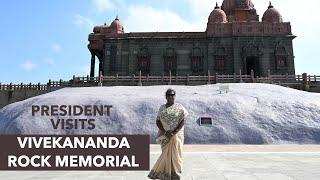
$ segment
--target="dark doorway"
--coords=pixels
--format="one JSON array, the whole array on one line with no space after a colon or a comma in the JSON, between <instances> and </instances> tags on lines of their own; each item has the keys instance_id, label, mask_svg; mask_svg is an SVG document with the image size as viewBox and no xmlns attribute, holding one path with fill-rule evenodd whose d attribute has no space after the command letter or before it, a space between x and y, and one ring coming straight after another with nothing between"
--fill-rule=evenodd
<instances>
[{"instance_id":1,"label":"dark doorway","mask_svg":"<svg viewBox=\"0 0 320 180\"><path fill-rule=\"evenodd\" d=\"M254 72L254 76L257 77L255 76L260 76L259 60L258 57L250 56L251 57L247 57L246 60L246 71L247 75L250 75L251 74L251 70L255 71Z\"/></svg>"}]
</instances>

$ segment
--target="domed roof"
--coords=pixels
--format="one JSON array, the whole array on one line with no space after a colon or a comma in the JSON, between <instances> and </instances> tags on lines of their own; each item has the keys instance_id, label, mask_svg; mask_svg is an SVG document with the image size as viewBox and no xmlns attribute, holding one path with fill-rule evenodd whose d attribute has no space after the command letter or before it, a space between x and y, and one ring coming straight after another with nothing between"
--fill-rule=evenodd
<instances>
[{"instance_id":1,"label":"domed roof","mask_svg":"<svg viewBox=\"0 0 320 180\"><path fill-rule=\"evenodd\" d=\"M123 29L123 27L118 17L118 15L112 23L111 23L110 27L114 29L121 30Z\"/></svg>"},{"instance_id":2,"label":"domed roof","mask_svg":"<svg viewBox=\"0 0 320 180\"><path fill-rule=\"evenodd\" d=\"M266 10L262 18L262 21L265 22L275 23L279 23L283 22L282 16L281 16L280 12L276 9L275 9L271 3L271 1L267 10Z\"/></svg>"},{"instance_id":3,"label":"domed roof","mask_svg":"<svg viewBox=\"0 0 320 180\"><path fill-rule=\"evenodd\" d=\"M254 9L254 5L251 0L224 0L222 5L222 9L228 14L232 14L233 11L237 9L246 9L244 10Z\"/></svg>"},{"instance_id":4,"label":"domed roof","mask_svg":"<svg viewBox=\"0 0 320 180\"><path fill-rule=\"evenodd\" d=\"M101 26L94 26L93 31L95 33L100 33L101 29Z\"/></svg>"},{"instance_id":5,"label":"domed roof","mask_svg":"<svg viewBox=\"0 0 320 180\"><path fill-rule=\"evenodd\" d=\"M216 2L216 6L215 8L211 13L209 17L209 23L226 23L227 21L227 17L225 12L219 7L217 3Z\"/></svg>"},{"instance_id":6,"label":"domed roof","mask_svg":"<svg viewBox=\"0 0 320 180\"><path fill-rule=\"evenodd\" d=\"M108 28L109 27L105 22L104 25L94 26L93 32L96 33L101 33L102 29L104 28Z\"/></svg>"}]
</instances>

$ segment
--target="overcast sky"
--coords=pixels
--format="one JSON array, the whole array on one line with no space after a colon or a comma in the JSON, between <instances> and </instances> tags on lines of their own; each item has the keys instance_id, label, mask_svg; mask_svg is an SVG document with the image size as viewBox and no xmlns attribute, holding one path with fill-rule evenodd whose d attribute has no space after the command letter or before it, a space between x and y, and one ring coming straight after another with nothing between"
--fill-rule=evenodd
<instances>
[{"instance_id":1,"label":"overcast sky","mask_svg":"<svg viewBox=\"0 0 320 180\"><path fill-rule=\"evenodd\" d=\"M44 0L40 1L36 0L23 1L19 0L2 1L0 16L1 20L0 67L0 83L29 83L46 82L50 79L55 80L61 79L66 80L71 79L72 75L83 76L89 75L90 53L87 48L88 40L88 35L92 30L94 25L100 25L104 23L110 24L118 14L126 32L144 31L142 32L159 31L205 31L208 16L214 8L216 1L208 0L105 0L69 0L61 1ZM297 0L275 0L271 2L282 14L284 21L291 22L293 34L298 37L293 41L295 58L296 74L304 73L320 75L320 61L317 54L320 40L319 36L320 32L319 13L320 1L314 0L308 0L303 3ZM268 8L269 0L252 0L261 19L264 12ZM218 0L220 6L223 0Z\"/></svg>"}]
</instances>

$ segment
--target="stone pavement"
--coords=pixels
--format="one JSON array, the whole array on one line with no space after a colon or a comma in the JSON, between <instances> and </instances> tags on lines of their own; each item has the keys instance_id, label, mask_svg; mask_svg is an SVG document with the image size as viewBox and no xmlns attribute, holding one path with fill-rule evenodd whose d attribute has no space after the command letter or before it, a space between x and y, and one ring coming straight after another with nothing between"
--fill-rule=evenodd
<instances>
[{"instance_id":1,"label":"stone pavement","mask_svg":"<svg viewBox=\"0 0 320 180\"><path fill-rule=\"evenodd\" d=\"M184 159L182 180L271 180L320 180L320 145L269 145L265 146L247 145L185 145L183 155ZM149 171L58 171L0 171L0 179L7 180L16 179L23 180L64 180L88 180L145 180ZM160 154L160 149L158 145L151 145L150 163L151 169Z\"/></svg>"}]
</instances>

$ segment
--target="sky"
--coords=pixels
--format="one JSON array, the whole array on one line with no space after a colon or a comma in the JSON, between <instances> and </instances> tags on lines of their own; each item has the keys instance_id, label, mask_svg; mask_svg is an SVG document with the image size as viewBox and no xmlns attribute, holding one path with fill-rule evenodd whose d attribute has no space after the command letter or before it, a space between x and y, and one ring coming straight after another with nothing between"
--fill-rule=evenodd
<instances>
[{"instance_id":1,"label":"sky","mask_svg":"<svg viewBox=\"0 0 320 180\"><path fill-rule=\"evenodd\" d=\"M2 2L0 13L1 28L0 59L0 83L4 84L11 83L46 83L49 79L57 81L61 79L68 80L74 76L85 76L89 74L91 54L87 48L89 34L95 25L110 24L118 14L126 32L172 31L176 32L189 31L205 32L208 16L215 6L216 1L210 0L98 0L30 0L26 1L16 0ZM320 1L316 0L309 0L304 3L297 0L273 0L272 3L281 13L285 22L291 22L292 32L298 37L293 40L296 74L306 73L320 75L320 63L317 52L319 45L320 24L318 17ZM269 0L252 0L261 19L269 4ZM217 0L218 4L222 5L222 0Z\"/></svg>"}]
</instances>

